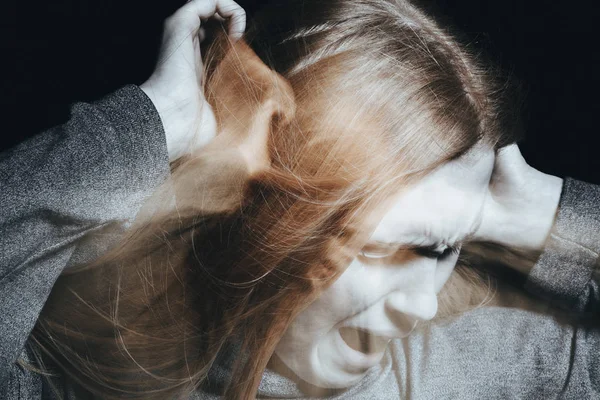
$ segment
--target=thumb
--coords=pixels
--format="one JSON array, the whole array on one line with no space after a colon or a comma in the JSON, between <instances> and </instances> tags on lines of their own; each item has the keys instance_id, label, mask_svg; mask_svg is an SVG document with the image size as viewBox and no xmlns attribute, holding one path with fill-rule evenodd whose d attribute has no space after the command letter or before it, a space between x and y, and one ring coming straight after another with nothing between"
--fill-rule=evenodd
<instances>
[{"instance_id":1,"label":"thumb","mask_svg":"<svg viewBox=\"0 0 600 400\"><path fill-rule=\"evenodd\" d=\"M517 144L513 143L498 150L496 156L494 167L491 180L491 184L497 184L504 183L508 180L516 183L526 179L527 171L531 168L523 157Z\"/></svg>"},{"instance_id":2,"label":"thumb","mask_svg":"<svg viewBox=\"0 0 600 400\"><path fill-rule=\"evenodd\" d=\"M517 144L513 143L498 150L495 163L498 167L503 168L508 168L521 167L527 165L527 164Z\"/></svg>"}]
</instances>

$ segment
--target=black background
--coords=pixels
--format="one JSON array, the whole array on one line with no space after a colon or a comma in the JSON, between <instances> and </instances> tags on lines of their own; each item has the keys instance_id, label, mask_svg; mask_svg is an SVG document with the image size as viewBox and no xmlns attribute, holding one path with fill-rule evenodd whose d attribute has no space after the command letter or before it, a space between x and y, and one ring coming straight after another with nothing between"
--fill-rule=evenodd
<instances>
[{"instance_id":1,"label":"black background","mask_svg":"<svg viewBox=\"0 0 600 400\"><path fill-rule=\"evenodd\" d=\"M436 0L425 3L426 8L464 33L474 47L484 50L522 83L526 95L523 109L526 137L520 146L529 164L548 173L561 176L569 176L600 184L600 160L598 156L597 119L600 115L600 59L597 42L600 36L597 32L600 14L592 1L557 2L533 0ZM18 3L9 0L1 17L0 46L2 56L1 71L0 110L3 123L0 138L0 149L5 149L34 134L64 121L68 116L68 105L77 100L93 100L127 83L142 83L151 73L157 53L163 20L181 5L183 1L97 0L68 0L59 2L29 0ZM250 14L259 2L241 1Z\"/></svg>"}]
</instances>

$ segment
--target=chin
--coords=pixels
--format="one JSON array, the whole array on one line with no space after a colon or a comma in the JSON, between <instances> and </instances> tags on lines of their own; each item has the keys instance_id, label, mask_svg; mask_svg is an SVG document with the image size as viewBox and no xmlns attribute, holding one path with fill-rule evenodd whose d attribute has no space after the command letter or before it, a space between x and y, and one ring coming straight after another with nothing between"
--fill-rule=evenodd
<instances>
[{"instance_id":1,"label":"chin","mask_svg":"<svg viewBox=\"0 0 600 400\"><path fill-rule=\"evenodd\" d=\"M379 364L384 355L384 351L368 354L354 349L345 342L338 328L329 332L318 340L311 343L306 343L301 340L295 341L291 337L281 341L275 352L281 360L297 377L314 386L326 389L343 389L351 387L361 381L366 375L369 369Z\"/></svg>"}]
</instances>

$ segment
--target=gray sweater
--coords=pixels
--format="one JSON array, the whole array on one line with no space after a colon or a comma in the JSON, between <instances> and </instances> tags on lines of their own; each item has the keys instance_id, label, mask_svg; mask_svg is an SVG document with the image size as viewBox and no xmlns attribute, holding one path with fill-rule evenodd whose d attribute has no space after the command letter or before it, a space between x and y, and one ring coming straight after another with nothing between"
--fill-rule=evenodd
<instances>
[{"instance_id":1,"label":"gray sweater","mask_svg":"<svg viewBox=\"0 0 600 400\"><path fill-rule=\"evenodd\" d=\"M138 87L130 85L93 104L78 103L73 106L70 120L66 124L49 130L0 155L0 377L0 399L31 400L55 398L44 378L21 367L16 361L20 357L29 361L28 337L59 273L71 264L89 260L105 250L104 244L85 239L108 227L124 229L135 216L145 198L168 176L169 170L165 136L160 119L152 103ZM366 378L354 387L332 398L373 399L600 399L600 330L594 322L600 302L599 277L596 267L600 246L600 187L567 178L564 184L559 211L551 236L539 260L528 278L526 287L534 293L579 315L593 316L592 323L566 323L545 314L512 308L484 307L431 325L406 339L392 342L381 365L371 370ZM292 381L267 370L261 383L259 398L302 398L302 393ZM77 399L67 379L60 377L53 379L67 399ZM212 372L212 382L224 381L226 368L217 365ZM199 390L192 399L211 399L219 397Z\"/></svg>"}]
</instances>

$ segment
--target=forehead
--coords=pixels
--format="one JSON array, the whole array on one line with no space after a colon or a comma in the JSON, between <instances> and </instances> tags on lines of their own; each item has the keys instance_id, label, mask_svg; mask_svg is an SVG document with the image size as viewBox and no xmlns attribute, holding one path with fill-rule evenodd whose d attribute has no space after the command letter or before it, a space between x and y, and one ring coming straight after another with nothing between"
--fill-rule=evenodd
<instances>
[{"instance_id":1,"label":"forehead","mask_svg":"<svg viewBox=\"0 0 600 400\"><path fill-rule=\"evenodd\" d=\"M370 242L396 243L419 245L425 245L441 241L450 243L461 240L475 230L480 220L481 210L493 168L494 158L494 150L481 144L461 157L444 164L420 180L401 190L397 196L393 198L391 204L379 222L371 237Z\"/></svg>"}]
</instances>

